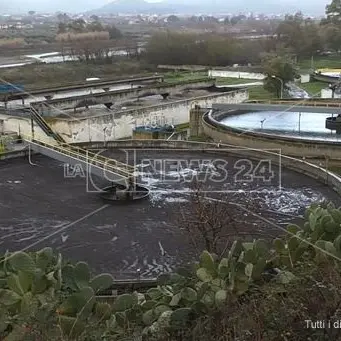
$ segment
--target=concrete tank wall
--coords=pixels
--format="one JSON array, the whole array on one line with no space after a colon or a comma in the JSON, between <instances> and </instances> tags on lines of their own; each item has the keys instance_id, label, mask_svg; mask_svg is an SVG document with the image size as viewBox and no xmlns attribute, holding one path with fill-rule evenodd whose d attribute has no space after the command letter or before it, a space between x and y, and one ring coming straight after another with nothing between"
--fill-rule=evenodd
<instances>
[{"instance_id":1,"label":"concrete tank wall","mask_svg":"<svg viewBox=\"0 0 341 341\"><path fill-rule=\"evenodd\" d=\"M238 78L243 79L250 79L263 80L265 77L265 75L258 73L240 72L236 71L216 70L209 70L208 72L208 76L213 78L218 77Z\"/></svg>"},{"instance_id":2,"label":"concrete tank wall","mask_svg":"<svg viewBox=\"0 0 341 341\"><path fill-rule=\"evenodd\" d=\"M282 153L289 156L298 157L305 157L326 158L336 160L341 160L341 149L339 143L316 141L298 140L272 135L239 130L219 123L220 118L226 115L227 113L217 112L210 118L202 120L204 134L216 141L242 147L246 148L269 149L281 150Z\"/></svg>"},{"instance_id":3,"label":"concrete tank wall","mask_svg":"<svg viewBox=\"0 0 341 341\"><path fill-rule=\"evenodd\" d=\"M30 118L12 116L0 114L0 119L3 123L3 130L17 133L23 137L27 136L31 136L31 122ZM54 142L53 138L47 136L41 128L33 121L34 127L34 132L35 138L50 144Z\"/></svg>"},{"instance_id":4,"label":"concrete tank wall","mask_svg":"<svg viewBox=\"0 0 341 341\"><path fill-rule=\"evenodd\" d=\"M244 89L234 91L209 95L173 102L166 102L164 104L141 108L121 111L115 113L111 111L107 114L85 118L76 119L46 118L54 131L58 133L68 142L104 141L131 137L133 128L137 125L145 125L159 119L164 118L169 124L180 124L189 122L189 112L191 107L194 103L202 107L211 107L213 103L239 103L248 99L248 92ZM0 115L0 119L4 118L4 130L20 132L24 135L31 135L31 124L29 118L20 118L12 116ZM35 125L35 132L36 138L41 139L47 142L52 142L44 134L39 127Z\"/></svg>"},{"instance_id":5,"label":"concrete tank wall","mask_svg":"<svg viewBox=\"0 0 341 341\"><path fill-rule=\"evenodd\" d=\"M233 155L240 157L242 156L253 160L268 160L275 164L285 169L289 169L313 178L322 183L328 186L340 195L341 195L341 178L337 175L324 169L323 168L300 159L290 157L277 152L279 150L273 151L269 151L270 147L263 149L257 149L254 145L249 148L245 148L229 144L219 143L209 143L182 141L150 140L123 140L121 141L114 141L110 142L105 145L101 142L78 144L82 148L98 149L109 148L125 148L129 149L146 148L146 149L153 148L160 150L161 149L189 149L204 152L204 151ZM211 130L215 130L213 126Z\"/></svg>"}]
</instances>

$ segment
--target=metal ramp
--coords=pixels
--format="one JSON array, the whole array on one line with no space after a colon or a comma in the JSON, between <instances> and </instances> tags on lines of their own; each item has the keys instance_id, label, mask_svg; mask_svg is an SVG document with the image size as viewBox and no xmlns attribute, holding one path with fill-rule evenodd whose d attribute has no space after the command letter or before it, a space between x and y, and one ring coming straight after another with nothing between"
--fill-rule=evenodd
<instances>
[{"instance_id":1,"label":"metal ramp","mask_svg":"<svg viewBox=\"0 0 341 341\"><path fill-rule=\"evenodd\" d=\"M90 173L107 180L112 183L122 185L130 191L135 189L136 179L135 173L136 168L127 164L120 162L72 145L66 144L53 145L27 137L23 137L23 138L34 152L42 154L75 167L81 167L85 173Z\"/></svg>"}]
</instances>

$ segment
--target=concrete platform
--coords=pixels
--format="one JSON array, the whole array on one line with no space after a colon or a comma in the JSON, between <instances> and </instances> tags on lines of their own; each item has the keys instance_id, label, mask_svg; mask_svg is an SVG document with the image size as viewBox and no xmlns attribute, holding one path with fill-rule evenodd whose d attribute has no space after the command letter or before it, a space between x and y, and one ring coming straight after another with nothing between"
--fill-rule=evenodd
<instances>
[{"instance_id":1,"label":"concrete platform","mask_svg":"<svg viewBox=\"0 0 341 341\"><path fill-rule=\"evenodd\" d=\"M141 168L140 181L151 189L149 199L126 205L111 205L103 202L98 194L98 188L106 187L109 183L95 177L88 180L88 189L86 179L71 173L66 173L63 164L39 155L33 155L32 160L37 166L31 166L26 159L14 159L0 162L0 253L17 250L27 247L32 251L50 245L66 257L75 261L82 260L87 261L95 272L111 272L118 278L136 277L139 268L142 277L153 277L162 272L170 271L174 266L193 260L195 254L184 231L179 228L179 211L189 207L190 176L197 174L199 164L203 163L210 169L209 162L215 166L222 162L224 166L217 172L224 176L224 170L229 174L218 182L216 178L207 178L203 185L207 197L216 199L225 194L216 192L224 190L228 200L245 204L255 199L262 205L256 211L272 221L284 226L289 222L300 222L298 216L302 214L307 205L327 199L340 205L341 199L334 192L314 180L291 171L282 170L281 175L278 168L273 167L275 178L268 183L259 180L235 182L235 177L240 170L240 159L190 151L145 151L128 152L128 160L131 164L135 157L137 165L142 163L146 166ZM244 212L239 212L238 234L268 238L282 233L281 231ZM127 160L126 152L102 151L104 155L114 157L122 162ZM167 160L165 168L153 169L147 163ZM282 190L279 192L279 175L281 176ZM233 235L237 233L235 229L226 230ZM180 163L181 167L176 169L174 165ZM199 179L206 175L200 172ZM252 162L252 168L256 168L256 163ZM209 176L216 174L208 171Z\"/></svg>"},{"instance_id":2,"label":"concrete platform","mask_svg":"<svg viewBox=\"0 0 341 341\"><path fill-rule=\"evenodd\" d=\"M176 101L194 98L201 96L208 96L216 93L211 91L205 90L192 89L185 92L181 92L172 94L166 99L162 99L162 97L157 95L136 99L137 98L121 103L114 104L110 109L108 109L102 105L92 106L88 108L79 108L75 111L76 110L67 110L61 111L57 109L51 109L51 115L57 118L69 119L94 117L106 114L110 112L119 112L123 110L135 109L139 109L156 105L164 105L171 104Z\"/></svg>"},{"instance_id":3,"label":"concrete platform","mask_svg":"<svg viewBox=\"0 0 341 341\"><path fill-rule=\"evenodd\" d=\"M200 89L213 88L215 84L215 79L209 79L205 78L191 81L174 83L160 83L145 87L141 86L128 89L100 92L102 93L95 93L83 95L66 97L62 98L50 99L43 101L32 102L30 105L32 106L41 113L48 112L51 107L61 110L88 107L101 104L111 108L114 103L122 103L128 100L155 95L159 95L166 99L171 93L183 92L192 89Z\"/></svg>"}]
</instances>

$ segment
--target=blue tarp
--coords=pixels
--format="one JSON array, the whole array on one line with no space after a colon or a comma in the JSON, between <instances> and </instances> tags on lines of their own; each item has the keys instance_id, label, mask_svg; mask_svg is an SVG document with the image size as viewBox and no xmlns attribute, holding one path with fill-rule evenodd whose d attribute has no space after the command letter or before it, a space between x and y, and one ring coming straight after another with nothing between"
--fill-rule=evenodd
<instances>
[{"instance_id":1,"label":"blue tarp","mask_svg":"<svg viewBox=\"0 0 341 341\"><path fill-rule=\"evenodd\" d=\"M19 85L12 85L4 84L0 84L0 93L13 93L24 92L24 90L23 86Z\"/></svg>"}]
</instances>

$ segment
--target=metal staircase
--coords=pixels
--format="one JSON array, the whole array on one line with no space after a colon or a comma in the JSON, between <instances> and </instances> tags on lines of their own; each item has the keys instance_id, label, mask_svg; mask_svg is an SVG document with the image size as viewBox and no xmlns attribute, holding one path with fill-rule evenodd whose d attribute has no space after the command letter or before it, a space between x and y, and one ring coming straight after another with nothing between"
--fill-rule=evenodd
<instances>
[{"instance_id":1,"label":"metal staircase","mask_svg":"<svg viewBox=\"0 0 341 341\"><path fill-rule=\"evenodd\" d=\"M44 119L39 113L38 111L31 106L30 107L31 117L45 133L47 136L51 137L56 140L59 144L65 144L66 142L59 134L54 132L52 129Z\"/></svg>"},{"instance_id":2,"label":"metal staircase","mask_svg":"<svg viewBox=\"0 0 341 341\"><path fill-rule=\"evenodd\" d=\"M132 166L104 156L98 153L94 153L84 149L68 144L59 134L54 132L38 111L31 106L30 109L32 121L33 119L48 137L52 137L58 144L50 144L37 139L34 137L33 131L31 136L22 136L24 140L28 143L31 149L36 152L73 166L81 166L84 172L93 174L106 179L113 183L122 185L130 191L135 189L136 179L136 168Z\"/></svg>"}]
</instances>

